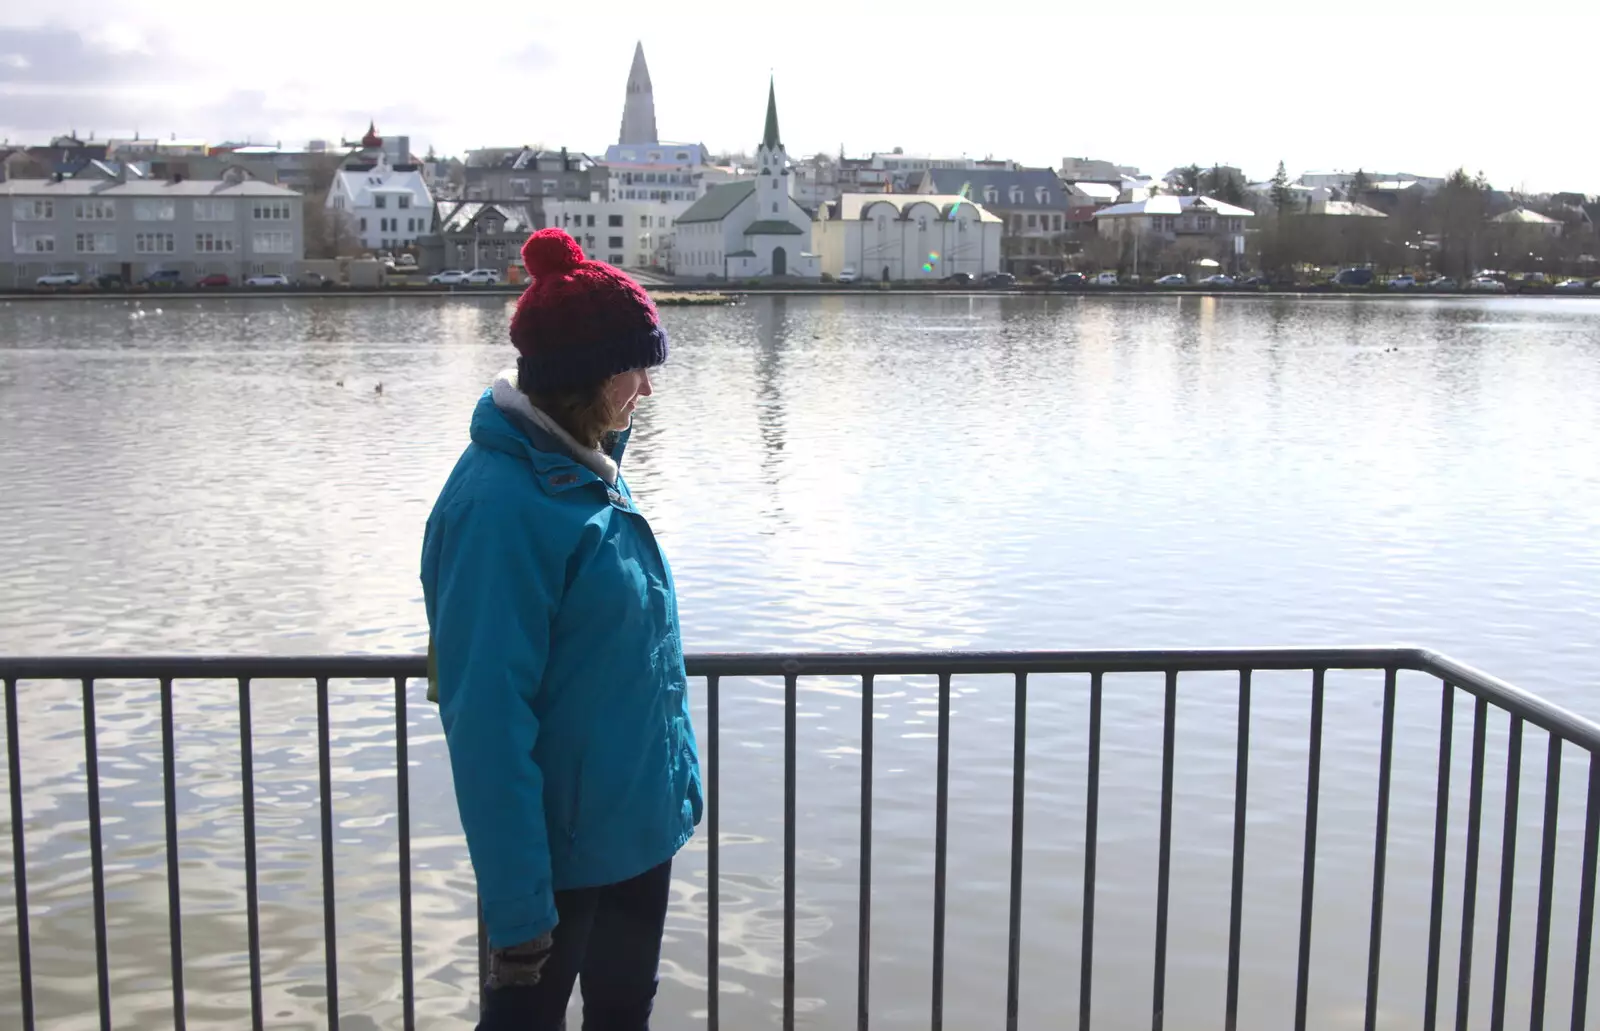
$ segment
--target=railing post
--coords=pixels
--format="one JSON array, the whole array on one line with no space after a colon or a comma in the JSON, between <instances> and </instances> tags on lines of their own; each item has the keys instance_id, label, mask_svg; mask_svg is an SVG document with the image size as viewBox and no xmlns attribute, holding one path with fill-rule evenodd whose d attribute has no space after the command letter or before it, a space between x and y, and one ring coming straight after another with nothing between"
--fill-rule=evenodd
<instances>
[{"instance_id":1,"label":"railing post","mask_svg":"<svg viewBox=\"0 0 1600 1031\"><path fill-rule=\"evenodd\" d=\"M252 1031L263 1031L263 1009L260 943L257 856L253 767L251 678L239 677L238 683L241 765L241 788L244 830L247 936Z\"/></svg>"},{"instance_id":2,"label":"railing post","mask_svg":"<svg viewBox=\"0 0 1600 1031\"><path fill-rule=\"evenodd\" d=\"M720 808L719 786L720 766L720 678L713 674L707 677L707 712L708 716L707 761L703 778L706 788L708 913L707 922L707 1031L718 1031L720 1016Z\"/></svg>"},{"instance_id":3,"label":"railing post","mask_svg":"<svg viewBox=\"0 0 1600 1031\"><path fill-rule=\"evenodd\" d=\"M99 1019L102 1031L112 1031L106 921L106 904L104 882L104 864L99 785L97 737L94 678L83 678L82 683L82 705L86 766L95 942L95 954Z\"/></svg>"},{"instance_id":4,"label":"railing post","mask_svg":"<svg viewBox=\"0 0 1600 1031\"><path fill-rule=\"evenodd\" d=\"M1232 862L1227 980L1225 1008L1225 1031L1236 1031L1238 1017L1239 979L1245 858L1251 713L1251 670L1240 670L1236 741Z\"/></svg>"},{"instance_id":5,"label":"railing post","mask_svg":"<svg viewBox=\"0 0 1600 1031\"><path fill-rule=\"evenodd\" d=\"M1313 671L1312 698L1307 776L1305 832L1295 1015L1295 1031L1305 1031L1307 1023L1316 858L1325 685L1325 669L1318 668Z\"/></svg>"},{"instance_id":6,"label":"railing post","mask_svg":"<svg viewBox=\"0 0 1600 1031\"><path fill-rule=\"evenodd\" d=\"M1366 1007L1364 1031L1376 1031L1378 1006L1381 948L1386 872L1386 858L1389 820L1397 671L1392 667L1385 672L1379 767L1379 779L1374 849L1373 884L1370 925Z\"/></svg>"},{"instance_id":7,"label":"railing post","mask_svg":"<svg viewBox=\"0 0 1600 1031\"><path fill-rule=\"evenodd\" d=\"M862 675L861 724L860 853L858 892L858 956L857 1031L868 1031L870 1016L870 953L872 906L873 763L874 751L874 673L867 672Z\"/></svg>"},{"instance_id":8,"label":"railing post","mask_svg":"<svg viewBox=\"0 0 1600 1031\"><path fill-rule=\"evenodd\" d=\"M186 1031L186 1011L184 995L184 971L180 901L177 813L175 791L175 752L173 710L173 687L171 678L161 678L160 685L163 767L163 784L168 890L170 966L172 983L174 1031Z\"/></svg>"},{"instance_id":9,"label":"railing post","mask_svg":"<svg viewBox=\"0 0 1600 1031\"><path fill-rule=\"evenodd\" d=\"M17 693L17 680L8 676L4 683L10 805L12 832L14 891L16 903L22 1031L35 1031L26 857Z\"/></svg>"}]
</instances>

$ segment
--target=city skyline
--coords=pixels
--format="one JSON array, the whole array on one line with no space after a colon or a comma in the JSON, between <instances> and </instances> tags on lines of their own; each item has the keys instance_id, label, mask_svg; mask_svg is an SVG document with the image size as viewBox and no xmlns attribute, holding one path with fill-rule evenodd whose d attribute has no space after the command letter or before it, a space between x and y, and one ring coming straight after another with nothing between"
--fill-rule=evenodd
<instances>
[{"instance_id":1,"label":"city skyline","mask_svg":"<svg viewBox=\"0 0 1600 1031\"><path fill-rule=\"evenodd\" d=\"M827 32L793 13L660 17L657 8L622 0L599 27L580 13L508 11L471 19L374 17L371 10L282 3L271 18L219 18L213 6L181 1L134 9L70 0L45 10L0 13L0 137L35 143L69 130L99 138L133 134L303 145L309 139L355 138L373 119L381 132L408 134L415 150L455 155L473 147L536 144L600 153L614 139L636 42L648 58L660 138L749 153L759 138L768 76L775 76L792 156L880 151L1012 158L1031 166L1056 167L1064 156L1088 156L1137 166L1157 175L1180 163L1231 164L1263 179L1284 159L1291 173L1336 167L1442 175L1461 165L1505 189L1600 191L1600 171L1577 124L1586 94L1580 62L1552 61L1539 48L1504 31L1515 20L1468 11L1445 18L1386 13L1383 18L1195 14L1191 5L1159 5L1093 18L1025 2L1002 25L959 16L858 14L829 19ZM1548 17L1582 36L1600 28L1600 14L1557 5Z\"/></svg>"}]
</instances>

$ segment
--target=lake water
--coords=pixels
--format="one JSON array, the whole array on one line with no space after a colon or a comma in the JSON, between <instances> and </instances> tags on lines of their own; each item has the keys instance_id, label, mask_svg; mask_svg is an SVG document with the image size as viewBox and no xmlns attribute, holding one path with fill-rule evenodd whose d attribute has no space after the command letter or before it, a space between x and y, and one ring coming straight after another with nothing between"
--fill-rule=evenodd
<instances>
[{"instance_id":1,"label":"lake water","mask_svg":"<svg viewBox=\"0 0 1600 1031\"><path fill-rule=\"evenodd\" d=\"M625 469L676 568L690 650L980 649L1416 642L1440 649L1591 716L1600 712L1600 304L1575 299L760 297L730 308L665 310L674 353L639 421ZM478 393L511 360L507 299L260 299L0 303L0 653L417 652L426 640L416 561L424 517L461 447ZM235 1028L247 1010L237 719L232 685L195 683L177 690L178 773L190 1027ZM782 684L733 680L723 685L723 1027L772 1026L781 994ZM22 740L38 1012L50 1029L96 1026L82 741L77 685L24 684ZM321 1027L321 926L314 694L309 684L260 683L254 715L267 1024ZM391 686L335 683L333 737L343 1027L400 1026ZM1010 682L958 679L953 708L947 1028L1002 1026L1012 723ZM798 993L803 1027L854 1027L860 691L848 681L801 684ZM874 1027L927 1026L932 885L935 685L916 680L879 683L875 766ZM154 684L102 684L98 697L115 1026L170 1027L158 711ZM1031 689L1022 1008L1025 1027L1071 1026L1077 1012L1087 685L1081 677L1038 678ZM1096 1028L1148 1027L1160 757L1160 681L1134 676L1107 680L1095 987ZM1236 679L1195 675L1180 687L1168 1005L1185 1029L1222 1027ZM1282 1029L1292 1016L1310 678L1257 676L1240 1027ZM1364 985L1380 680L1329 675L1311 1027L1359 1028ZM438 719L411 685L418 1018L428 1028L469 1027L475 1002L472 897ZM1403 678L1398 719L1382 1027L1419 1026L1438 720L1437 684ZM700 841L679 862L658 1026L690 1028L704 1008L705 854ZM1525 757L1510 1013L1526 1015L1545 737L1530 731ZM1568 1020L1583 763L1567 750L1549 1022ZM1504 776L1504 722L1489 733L1475 1022L1486 1019ZM0 1024L15 1026L18 1011L9 829L0 849ZM1453 987L1470 705L1458 715L1446 976Z\"/></svg>"}]
</instances>

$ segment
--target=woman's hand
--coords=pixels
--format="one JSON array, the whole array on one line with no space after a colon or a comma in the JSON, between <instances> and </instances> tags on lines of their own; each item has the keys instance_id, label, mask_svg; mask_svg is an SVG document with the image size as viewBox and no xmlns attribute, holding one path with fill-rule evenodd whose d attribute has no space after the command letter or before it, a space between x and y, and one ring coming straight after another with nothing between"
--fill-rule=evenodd
<instances>
[{"instance_id":1,"label":"woman's hand","mask_svg":"<svg viewBox=\"0 0 1600 1031\"><path fill-rule=\"evenodd\" d=\"M550 955L553 945L553 937L549 932L530 941L491 952L489 974L484 986L486 991L505 987L538 985L542 970Z\"/></svg>"}]
</instances>

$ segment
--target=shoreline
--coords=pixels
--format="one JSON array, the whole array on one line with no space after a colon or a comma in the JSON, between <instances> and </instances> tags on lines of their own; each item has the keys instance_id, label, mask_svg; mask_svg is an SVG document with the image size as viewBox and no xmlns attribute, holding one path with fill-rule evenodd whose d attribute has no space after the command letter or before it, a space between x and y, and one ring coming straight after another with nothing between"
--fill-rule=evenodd
<instances>
[{"instance_id":1,"label":"shoreline","mask_svg":"<svg viewBox=\"0 0 1600 1031\"><path fill-rule=\"evenodd\" d=\"M1158 287L1152 284L1067 288L1024 285L1008 289L958 288L908 285L891 287L808 283L733 287L727 284L641 284L660 306L706 306L735 303L744 296L919 297L1111 297L1124 296L1346 298L1397 300L1421 300L1441 298L1543 298L1600 300L1600 288L1583 291L1523 290L1500 292L1453 290L1332 289L1312 287L1294 289L1264 288L1260 289L1180 287ZM292 299L337 298L373 298L452 299L487 297L516 298L522 287L501 285L490 287L411 287L261 288L241 287L148 291L31 288L0 289L0 301L81 301L267 298Z\"/></svg>"}]
</instances>

